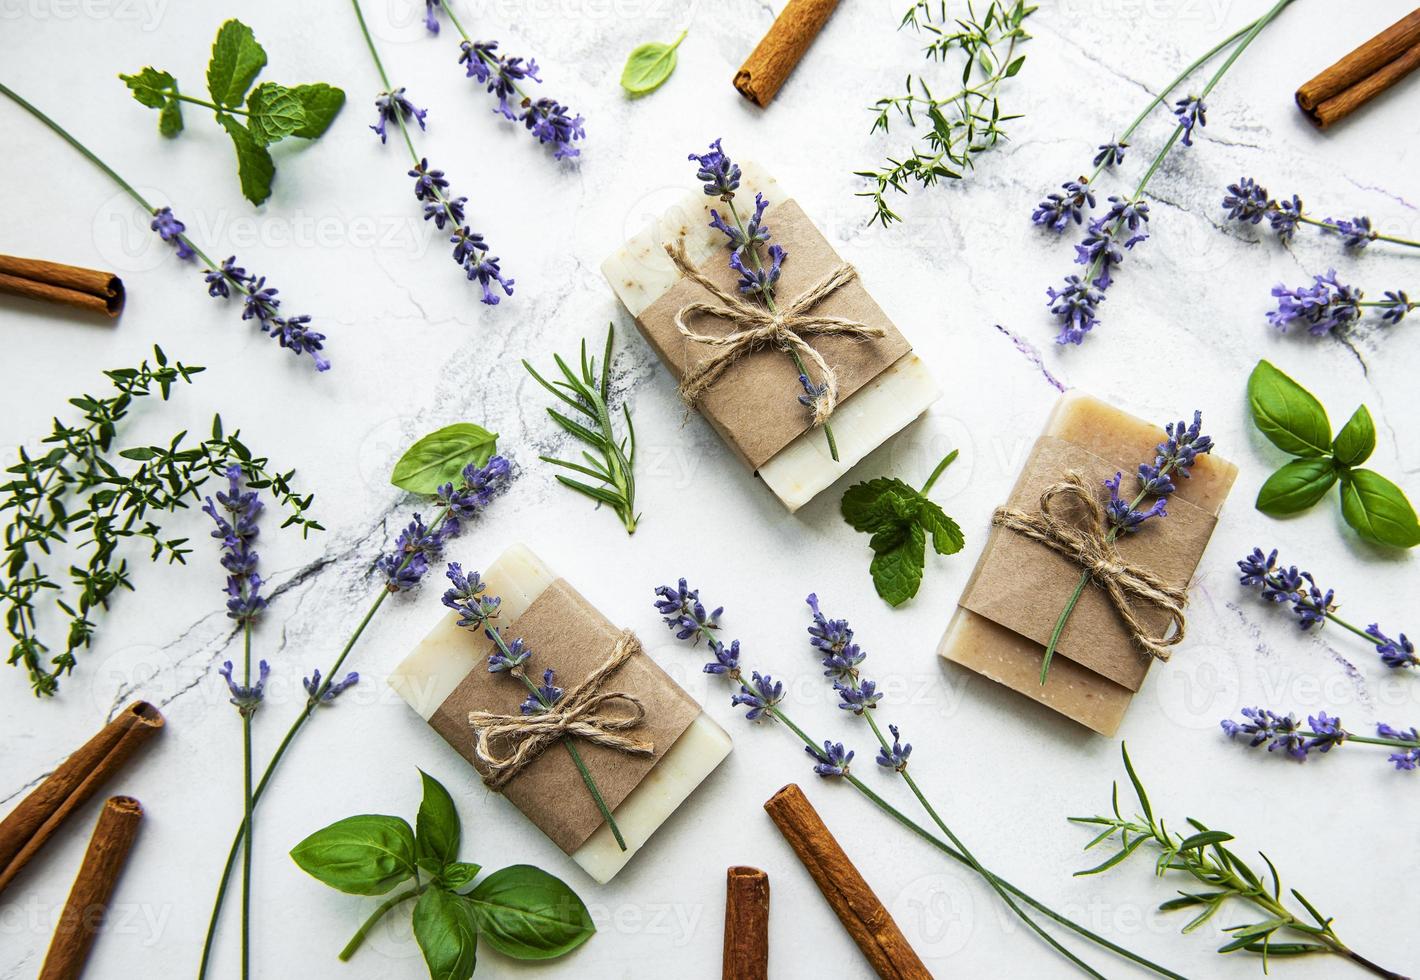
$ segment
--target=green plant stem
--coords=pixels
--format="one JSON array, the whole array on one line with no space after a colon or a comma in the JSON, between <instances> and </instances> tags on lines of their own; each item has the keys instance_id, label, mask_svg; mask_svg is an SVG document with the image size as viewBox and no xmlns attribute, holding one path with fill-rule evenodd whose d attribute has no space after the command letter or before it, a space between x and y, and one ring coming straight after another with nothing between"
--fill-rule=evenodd
<instances>
[{"instance_id":1,"label":"green plant stem","mask_svg":"<svg viewBox=\"0 0 1420 980\"><path fill-rule=\"evenodd\" d=\"M208 108L219 114L232 114L250 116L251 112L239 108L220 106L212 102L170 90L163 90L163 94L182 101Z\"/></svg>"},{"instance_id":2,"label":"green plant stem","mask_svg":"<svg viewBox=\"0 0 1420 980\"><path fill-rule=\"evenodd\" d=\"M244 706L241 711L243 731L244 813L243 825L244 831L243 854L241 919L241 973L244 980L249 976L250 950L250 904L252 857L252 846L254 830L253 812L252 755L251 723L254 706ZM244 685L248 691L251 687L251 623L248 618L244 628Z\"/></svg>"},{"instance_id":3,"label":"green plant stem","mask_svg":"<svg viewBox=\"0 0 1420 980\"><path fill-rule=\"evenodd\" d=\"M923 486L920 492L923 497L927 496L937 480L945 470L959 455L959 450L954 449L945 456L937 465Z\"/></svg>"},{"instance_id":4,"label":"green plant stem","mask_svg":"<svg viewBox=\"0 0 1420 980\"><path fill-rule=\"evenodd\" d=\"M338 955L339 961L346 962L351 958L363 943L370 932L383 916L407 900L418 897L430 887L433 882L423 882L414 887L395 894L383 901L363 923Z\"/></svg>"},{"instance_id":5,"label":"green plant stem","mask_svg":"<svg viewBox=\"0 0 1420 980\"><path fill-rule=\"evenodd\" d=\"M732 196L725 198L742 239L746 244L744 250L750 257L757 272L762 270L763 266L755 244L750 241ZM822 426L830 452L831 458L835 463L840 461L836 440L831 426L827 421ZM798 352L791 347L787 349L799 374L804 377L808 376L803 362ZM777 313L772 292L767 290L762 294L770 313Z\"/></svg>"},{"instance_id":6,"label":"green plant stem","mask_svg":"<svg viewBox=\"0 0 1420 980\"><path fill-rule=\"evenodd\" d=\"M1412 240L1375 232L1372 232L1369 236L1371 240L1382 241L1410 247L1420 248L1420 241ZM1299 215L1298 220L1306 224L1339 233L1341 229L1334 222L1316 219L1306 215ZM1379 305L1377 304L1360 304L1364 305Z\"/></svg>"}]
</instances>

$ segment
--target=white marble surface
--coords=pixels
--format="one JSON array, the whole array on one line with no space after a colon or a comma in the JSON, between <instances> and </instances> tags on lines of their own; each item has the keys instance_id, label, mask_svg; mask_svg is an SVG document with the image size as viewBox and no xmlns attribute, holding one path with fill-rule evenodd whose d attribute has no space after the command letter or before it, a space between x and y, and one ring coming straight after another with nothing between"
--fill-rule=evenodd
<instances>
[{"instance_id":1,"label":"white marble surface","mask_svg":"<svg viewBox=\"0 0 1420 980\"><path fill-rule=\"evenodd\" d=\"M869 229L853 175L903 143L870 135L864 105L918 67L915 39L893 31L901 4L845 4L767 113L749 107L728 84L734 69L771 21L771 4L585 0L460 4L474 31L543 63L546 90L587 115L589 138L579 165L557 165L463 81L451 35L426 40L408 0L370 11L392 73L432 114L421 147L450 177L519 284L515 298L494 310L478 304L418 215L399 146L381 147L366 129L378 84L345 5L241 4L281 81L331 80L352 97L331 133L316 146L281 148L276 195L258 210L239 197L226 139L197 111L182 139L165 143L114 75L153 62L198 92L208 44L227 8L149 0L5 0L0 10L0 77L58 116L133 182L173 205L202 243L272 277L292 312L308 311L329 335L334 369L319 378L206 296L200 280L147 235L144 218L106 179L9 103L2 104L0 250L117 269L130 287L129 309L114 328L20 301L0 301L5 368L0 445L32 444L71 394L96 388L99 369L137 362L155 342L210 371L161 411L144 408L129 431L156 439L220 412L311 490L328 532L305 542L267 527L261 554L277 594L257 642L276 670L257 728L263 756L298 706L300 675L329 661L376 589L367 565L417 505L384 481L410 439L455 419L486 422L518 465L516 487L450 549L474 568L512 541L525 540L617 621L640 630L657 657L734 733L738 749L614 884L599 889L495 795L381 681L438 614L437 583L387 604L351 661L366 679L303 735L261 809L255 884L259 976L421 977L423 969L403 918L343 967L333 957L374 901L336 894L298 871L284 853L304 834L352 812L415 813L422 765L454 789L465 824L464 857L492 866L531 861L567 878L592 907L601 932L569 959L526 968L484 950L480 975L715 977L719 968L724 867L748 862L771 873L774 975L867 976L865 965L759 806L783 782L799 781L939 976L1069 975L969 874L894 831L846 787L821 784L784 733L747 728L694 655L664 635L650 605L651 586L686 574L717 604L754 665L790 679L789 705L804 724L856 746L864 779L909 805L829 698L804 641L806 592L853 621L889 694L883 708L916 746L913 769L985 863L1115 939L1190 975L1254 977L1256 961L1215 956L1216 930L1180 938L1181 919L1152 911L1172 890L1142 857L1102 878L1073 879L1087 835L1064 818L1106 808L1120 748L936 660L935 646L1003 495L1055 397L1054 378L1161 421L1198 407L1242 477L1200 571L1186 645L1147 684L1121 731L1165 816L1198 816L1265 850L1359 950L1401 971L1420 968L1413 918L1416 780L1359 745L1299 767L1225 741L1216 721L1244 705L1339 713L1351 728L1420 723L1420 678L1389 675L1365 646L1339 631L1311 638L1237 587L1232 561L1255 543L1278 547L1335 586L1350 616L1414 632L1415 559L1359 545L1329 502L1285 524L1258 515L1250 498L1281 457L1250 428L1242 395L1247 371L1263 355L1310 384L1340 421L1364 400L1379 423L1375 467L1420 493L1420 422L1412 410L1418 329L1360 330L1350 344L1278 336L1264 323L1268 286L1337 265L1369 291L1419 286L1413 258L1379 245L1357 260L1310 232L1285 249L1265 234L1223 226L1221 188L1244 172L1323 211L1370 214L1379 226L1420 238L1418 81L1323 136L1290 105L1294 85L1411 6L1392 0L1349 11L1305 0L1284 15L1216 90L1198 146L1167 161L1151 190L1154 238L1128 259L1098 332L1083 349L1057 350L1042 293L1073 269L1069 244L1037 234L1026 219L1038 196L1087 167L1092 153L1178 66L1266 6L1261 0L1076 0L1038 12L1025 69L1008 91L1012 138L967 181L902 200L903 226ZM920 596L893 612L871 594L866 543L839 519L834 491L790 518L695 418L682 427L673 389L599 278L598 261L690 181L686 153L723 134L728 148L770 166L840 247L945 382L940 404L856 471L919 480L950 447L963 453L935 494L968 532L966 552L930 563ZM218 570L196 511L176 523L200 541L187 570L135 562L136 594L121 597L58 700L37 703L15 669L0 683L0 809L7 809L115 709L136 696L162 704L170 725L161 742L108 788L141 797L149 817L89 976L190 975L239 801L239 727L215 668L238 651L220 607ZM556 486L537 454L562 446L517 358L544 363L613 320L619 327L618 388L629 393L642 437L638 534ZM97 811L90 803L0 901L0 978L34 976ZM661 92L629 103L615 84L625 52L644 39L670 39L688 22L679 71ZM1125 172L1132 180L1167 127L1161 116L1144 127ZM1350 968L1317 960L1275 965L1278 975L1331 978ZM236 919L225 920L220 976L235 976ZM1119 962L1092 956L1111 976L1129 973Z\"/></svg>"}]
</instances>

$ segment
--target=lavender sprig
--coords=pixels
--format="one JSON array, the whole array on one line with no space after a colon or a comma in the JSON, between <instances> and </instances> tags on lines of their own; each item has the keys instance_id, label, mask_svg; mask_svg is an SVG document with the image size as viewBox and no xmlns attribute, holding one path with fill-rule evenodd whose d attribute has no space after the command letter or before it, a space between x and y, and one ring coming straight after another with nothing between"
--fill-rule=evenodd
<instances>
[{"instance_id":1,"label":"lavender sprig","mask_svg":"<svg viewBox=\"0 0 1420 980\"><path fill-rule=\"evenodd\" d=\"M1222 204L1230 219L1257 225L1265 218L1281 242L1291 242L1298 224L1307 224L1341 237L1345 248L1358 252L1376 240L1420 249L1420 242L1376 232L1368 216L1358 216L1351 219L1319 218L1305 212L1301 199L1294 194L1289 198L1275 199L1251 177L1242 175L1236 183L1228 186Z\"/></svg>"},{"instance_id":2,"label":"lavender sprig","mask_svg":"<svg viewBox=\"0 0 1420 980\"><path fill-rule=\"evenodd\" d=\"M1396 669L1420 667L1420 659L1413 644L1403 632L1395 640L1382 631L1377 623L1372 623L1363 630L1335 615L1334 589L1321 590L1311 573L1299 570L1296 566L1278 565L1278 551L1274 549L1267 553L1256 547L1251 553L1236 563L1241 572L1239 580L1244 587L1259 588L1263 600L1278 604L1290 604L1296 616L1299 629L1306 631L1324 626L1327 621L1333 622L1374 645L1385 666Z\"/></svg>"},{"instance_id":3,"label":"lavender sprig","mask_svg":"<svg viewBox=\"0 0 1420 980\"><path fill-rule=\"evenodd\" d=\"M503 638L503 628L492 623L501 609L501 598L487 593L487 587L478 572L464 573L459 563L451 561L445 572L451 584L442 597L442 603L459 614L459 625L476 633L482 631L494 644L496 650L489 656L487 669L491 673L505 673L519 681L528 690L528 697L520 704L520 712L525 715L549 712L563 696L563 690L554 684L554 669L545 669L541 686L528 678L524 668L533 654L520 637L510 644ZM569 737L561 740L620 849L626 851L627 845L610 809L576 746Z\"/></svg>"},{"instance_id":4,"label":"lavender sprig","mask_svg":"<svg viewBox=\"0 0 1420 980\"><path fill-rule=\"evenodd\" d=\"M1153 463L1140 463L1136 472L1138 491L1129 501L1119 495L1123 474L1119 472L1103 482L1110 494L1105 506L1106 519L1109 525L1105 541L1112 543L1122 534L1136 533L1150 519L1167 517L1166 498L1177 490L1173 477L1189 478L1199 455L1210 453L1214 446L1213 439L1201 432L1201 411L1195 410L1191 424L1181 420L1164 426L1166 440L1157 445ZM1040 684L1045 685L1050 666L1061 636L1090 579L1090 572L1084 571L1058 619L1046 647L1040 674ZM1154 503L1146 510L1138 509L1148 497L1155 497Z\"/></svg>"},{"instance_id":5,"label":"lavender sprig","mask_svg":"<svg viewBox=\"0 0 1420 980\"><path fill-rule=\"evenodd\" d=\"M735 204L735 192L739 186L741 170L721 148L722 139L716 138L704 154L689 153L688 159L698 164L697 176L707 196L717 197L728 206L733 224L727 223L717 210L712 209L710 226L725 234L730 252L729 264L740 276L737 286L742 293L759 298L771 313L778 313L775 301L776 288L787 252L777 244L768 247L770 265L766 267L758 248L770 239L771 233L762 220L768 204L761 193L756 193L754 214L746 225ZM817 425L820 418L826 418L827 385L811 383L805 364L797 351L791 347L787 350L796 368L798 383L803 391L797 400L809 410ZM826 420L821 423L832 459L837 462L840 457L831 425Z\"/></svg>"},{"instance_id":6,"label":"lavender sprig","mask_svg":"<svg viewBox=\"0 0 1420 980\"><path fill-rule=\"evenodd\" d=\"M408 175L415 180L415 198L424 205L424 220L432 220L439 231L451 230L452 257L464 272L469 281L477 281L482 291L482 303L496 306L500 300L496 289L500 287L505 296L512 296L515 280L503 275L499 258L490 254L484 236L472 230L465 222L466 197L454 197L448 190L449 184L442 171L431 169L426 158L417 151L408 124L413 121L423 131L428 110L417 107L405 94L405 88L392 85L366 23L358 0L351 0L365 42L384 87L376 99L377 123L370 127L385 144L388 124L395 124L409 152L413 166ZM433 20L435 3L431 3L426 10L427 18Z\"/></svg>"},{"instance_id":7,"label":"lavender sprig","mask_svg":"<svg viewBox=\"0 0 1420 980\"><path fill-rule=\"evenodd\" d=\"M1344 333L1361 318L1366 308L1379 309L1383 323L1395 325L1420 304L1410 300L1405 291L1387 291L1384 300L1365 301L1363 291L1339 281L1335 270L1331 269L1324 275L1314 275L1312 285L1289 288L1280 282L1272 288L1271 295L1278 300L1278 306L1267 314L1267 321L1284 333L1293 325L1304 325L1313 337Z\"/></svg>"},{"instance_id":8,"label":"lavender sprig","mask_svg":"<svg viewBox=\"0 0 1420 980\"><path fill-rule=\"evenodd\" d=\"M1398 771L1415 771L1420 764L1420 731L1414 728L1402 730L1383 723L1377 724L1377 737L1358 736L1342 728L1340 719L1323 712L1308 717L1304 728L1292 714L1281 715L1260 707L1241 709L1242 720L1224 719L1220 722L1222 730L1231 738L1245 737L1252 748L1266 745L1268 752L1279 752L1299 762L1304 762L1314 750L1324 754L1348 741L1397 749L1388 758Z\"/></svg>"}]
</instances>

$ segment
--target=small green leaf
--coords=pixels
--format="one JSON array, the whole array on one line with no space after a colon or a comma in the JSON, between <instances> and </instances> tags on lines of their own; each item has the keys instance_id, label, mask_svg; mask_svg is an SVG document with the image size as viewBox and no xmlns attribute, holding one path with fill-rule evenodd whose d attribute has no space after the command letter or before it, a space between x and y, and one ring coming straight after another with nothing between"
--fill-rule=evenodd
<instances>
[{"instance_id":1,"label":"small green leaf","mask_svg":"<svg viewBox=\"0 0 1420 980\"><path fill-rule=\"evenodd\" d=\"M937 553L942 555L958 553L964 546L965 540L960 527L936 504L926 499L918 512L918 519L926 531L932 535L934 548Z\"/></svg>"},{"instance_id":2,"label":"small green leaf","mask_svg":"<svg viewBox=\"0 0 1420 980\"><path fill-rule=\"evenodd\" d=\"M437 887L431 887L421 895L413 913L413 932L427 964L431 980L467 980L475 971L478 928L472 907L466 899Z\"/></svg>"},{"instance_id":3,"label":"small green leaf","mask_svg":"<svg viewBox=\"0 0 1420 980\"><path fill-rule=\"evenodd\" d=\"M383 894L415 874L414 835L407 822L398 817L366 814L346 818L312 834L295 846L290 853L294 861L309 874L328 885L348 894L367 895Z\"/></svg>"},{"instance_id":4,"label":"small green leaf","mask_svg":"<svg viewBox=\"0 0 1420 980\"><path fill-rule=\"evenodd\" d=\"M435 492L439 486L449 482L459 483L463 469L470 464L481 467L488 462L496 448L497 435L474 423L460 422L442 428L421 438L407 450L396 464L391 476L391 484L411 492L425 494Z\"/></svg>"},{"instance_id":5,"label":"small green leaf","mask_svg":"<svg viewBox=\"0 0 1420 980\"><path fill-rule=\"evenodd\" d=\"M496 949L505 955L521 960L546 960L562 956L579 946L594 934L595 928L586 906L571 888L552 875L529 865L514 865L493 873L483 880L468 896L483 937Z\"/></svg>"},{"instance_id":6,"label":"small green leaf","mask_svg":"<svg viewBox=\"0 0 1420 980\"><path fill-rule=\"evenodd\" d=\"M857 531L869 533L877 531L885 524L900 519L902 512L901 506L894 503L896 498L912 498L917 496L916 491L901 481L894 478L881 477L851 486L844 494L840 507L844 519Z\"/></svg>"},{"instance_id":7,"label":"small green leaf","mask_svg":"<svg viewBox=\"0 0 1420 980\"><path fill-rule=\"evenodd\" d=\"M416 819L416 857L418 865L436 875L441 873L448 865L456 860L461 836L459 817L452 798L443 785L420 769L423 785L423 796Z\"/></svg>"},{"instance_id":8,"label":"small green leaf","mask_svg":"<svg viewBox=\"0 0 1420 980\"><path fill-rule=\"evenodd\" d=\"M275 83L263 82L252 91L246 103L249 111L248 128L255 139L264 145L270 145L295 132L305 123L305 111L302 102L291 90Z\"/></svg>"},{"instance_id":9,"label":"small green leaf","mask_svg":"<svg viewBox=\"0 0 1420 980\"><path fill-rule=\"evenodd\" d=\"M318 139L329 127L345 102L345 94L342 89L323 83L314 83L296 86L290 90L301 103L304 110L305 121L300 127L293 131L292 135L308 139Z\"/></svg>"},{"instance_id":10,"label":"small green leaf","mask_svg":"<svg viewBox=\"0 0 1420 980\"><path fill-rule=\"evenodd\" d=\"M1374 450L1376 442L1376 434L1373 421L1366 406L1361 404L1333 440L1332 451L1337 461L1347 466L1358 466L1368 458Z\"/></svg>"},{"instance_id":11,"label":"small green leaf","mask_svg":"<svg viewBox=\"0 0 1420 980\"><path fill-rule=\"evenodd\" d=\"M481 870L481 866L473 863L455 861L446 865L438 876L440 882L449 890L457 891L472 883Z\"/></svg>"},{"instance_id":12,"label":"small green leaf","mask_svg":"<svg viewBox=\"0 0 1420 980\"><path fill-rule=\"evenodd\" d=\"M627 58L621 77L621 85L631 96L640 96L650 93L662 85L673 73L677 64L677 49L687 33L683 31L674 43L649 42L636 47Z\"/></svg>"},{"instance_id":13,"label":"small green leaf","mask_svg":"<svg viewBox=\"0 0 1420 980\"><path fill-rule=\"evenodd\" d=\"M925 535L921 525L914 523L906 526L907 531L896 544L885 550L877 550L870 564L870 572L878 595L892 606L897 607L915 595L921 582L925 560Z\"/></svg>"},{"instance_id":14,"label":"small green leaf","mask_svg":"<svg viewBox=\"0 0 1420 980\"><path fill-rule=\"evenodd\" d=\"M1263 435L1285 452L1295 456L1310 458L1328 456L1331 450L1330 422L1322 405L1310 392L1266 360L1260 360L1248 380L1248 398L1254 422Z\"/></svg>"},{"instance_id":15,"label":"small green leaf","mask_svg":"<svg viewBox=\"0 0 1420 980\"><path fill-rule=\"evenodd\" d=\"M1294 459L1283 466L1268 478L1260 489L1255 504L1257 510L1274 517L1292 514L1305 510L1320 500L1337 480L1337 469L1330 458L1314 459Z\"/></svg>"},{"instance_id":16,"label":"small green leaf","mask_svg":"<svg viewBox=\"0 0 1420 980\"><path fill-rule=\"evenodd\" d=\"M177 135L183 128L180 102L175 98L178 88L175 78L170 73L159 71L151 67L145 67L135 75L119 75L132 92L136 101L145 106L160 109L159 130L162 135L170 137Z\"/></svg>"},{"instance_id":17,"label":"small green leaf","mask_svg":"<svg viewBox=\"0 0 1420 980\"><path fill-rule=\"evenodd\" d=\"M261 204L269 198L275 173L274 163L264 145L233 117L225 114L219 117L219 121L232 140L237 157L239 178L243 195L254 204Z\"/></svg>"},{"instance_id":18,"label":"small green leaf","mask_svg":"<svg viewBox=\"0 0 1420 980\"><path fill-rule=\"evenodd\" d=\"M240 107L247 91L267 61L266 54L249 27L234 19L223 23L214 42L207 72L208 89L214 102L223 107L231 108Z\"/></svg>"},{"instance_id":19,"label":"small green leaf","mask_svg":"<svg viewBox=\"0 0 1420 980\"><path fill-rule=\"evenodd\" d=\"M1420 523L1414 510L1403 491L1389 480L1368 469L1356 469L1343 474L1341 490L1342 513L1347 523L1365 539L1375 543L1409 549L1420 543Z\"/></svg>"},{"instance_id":20,"label":"small green leaf","mask_svg":"<svg viewBox=\"0 0 1420 980\"><path fill-rule=\"evenodd\" d=\"M160 111L159 120L159 130L161 135L170 138L179 134L183 128L183 122L180 102L176 99L172 99L165 104Z\"/></svg>"},{"instance_id":21,"label":"small green leaf","mask_svg":"<svg viewBox=\"0 0 1420 980\"><path fill-rule=\"evenodd\" d=\"M1025 59L1024 55L1018 57L1009 64L1004 74L1004 77L1014 77L1020 70L1023 65Z\"/></svg>"},{"instance_id":22,"label":"small green leaf","mask_svg":"<svg viewBox=\"0 0 1420 980\"><path fill-rule=\"evenodd\" d=\"M1122 742L1121 747L1122 755L1127 774L1132 784L1146 820L1152 825L1153 821L1152 809L1145 790L1133 766L1127 751L1127 745Z\"/></svg>"},{"instance_id":23,"label":"small green leaf","mask_svg":"<svg viewBox=\"0 0 1420 980\"><path fill-rule=\"evenodd\" d=\"M1221 831L1205 831L1190 836L1181 841L1177 846L1180 851L1203 847L1218 843L1224 843L1234 839L1231 834Z\"/></svg>"}]
</instances>

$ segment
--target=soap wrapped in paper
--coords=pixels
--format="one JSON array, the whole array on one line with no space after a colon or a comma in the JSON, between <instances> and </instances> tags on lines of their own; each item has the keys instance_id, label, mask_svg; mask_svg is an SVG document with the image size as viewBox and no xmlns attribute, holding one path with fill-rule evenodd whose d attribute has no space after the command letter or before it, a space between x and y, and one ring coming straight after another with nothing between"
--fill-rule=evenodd
<instances>
[{"instance_id":1,"label":"soap wrapped in paper","mask_svg":"<svg viewBox=\"0 0 1420 980\"><path fill-rule=\"evenodd\" d=\"M1103 734L1112 736L1154 659L1134 642L1126 624L1103 590L1089 583L1060 637L1045 685L1038 678L1046 644L1083 571L1077 562L1013 530L994 527L941 644L941 655L1007 686ZM1041 491L1074 471L1103 496L1103 481L1122 471L1129 482L1140 463L1152 459L1164 436L1162 426L1138 419L1085 395L1072 392L1062 395L1013 488L1008 506L1025 512L1038 511ZM1210 539L1220 508L1236 475L1236 467L1210 453L1198 457L1189 478L1175 478L1176 489L1167 502L1168 518L1151 521L1141 533L1121 535L1116 544L1122 562L1152 573L1169 584L1186 589ZM1136 602L1131 609L1152 636L1164 635L1170 617L1160 608Z\"/></svg>"},{"instance_id":2,"label":"soap wrapped in paper","mask_svg":"<svg viewBox=\"0 0 1420 980\"><path fill-rule=\"evenodd\" d=\"M602 682L601 690L634 696L646 710L642 723L625 733L653 745L651 754L632 754L579 739L576 744L629 847L621 852L566 750L552 745L506 783L500 791L566 853L600 883L610 879L730 750L730 738L650 657L639 651ZM553 575L528 549L515 545L482 572L488 594L501 597L498 622L507 641L520 637L533 654L528 666L535 677L549 666L556 671L556 683L569 691L610 656L623 634L569 584ZM475 733L468 716L473 710L515 715L527 689L506 673L488 671L488 657L495 647L485 636L459 627L456 613L446 616L392 674L389 684L468 762L486 777L488 768L475 752Z\"/></svg>"},{"instance_id":3,"label":"soap wrapped in paper","mask_svg":"<svg viewBox=\"0 0 1420 980\"><path fill-rule=\"evenodd\" d=\"M856 276L815 304L809 312L851 320L882 330L882 337L816 336L807 339L838 375L839 402L830 419L840 456L833 461L825 437L796 396L802 393L793 359L772 344L738 359L695 404L741 461L760 476L792 512L921 414L941 394L925 366ZM691 267L721 288L734 294L737 275L729 266L725 235L709 226L711 208L726 210L719 198L691 192L679 206L670 209L603 263L603 272L647 340L679 382L716 348L685 338L675 322L676 313L689 303L713 298L703 287L680 274L664 247L681 241ZM787 198L776 181L753 164L746 163L736 195L737 207L752 209L757 191L770 203L763 222L788 254L777 289L780 306L787 305L831 274L843 261L797 204ZM739 328L721 319L698 314L687 316L687 328L703 334L725 335Z\"/></svg>"}]
</instances>

